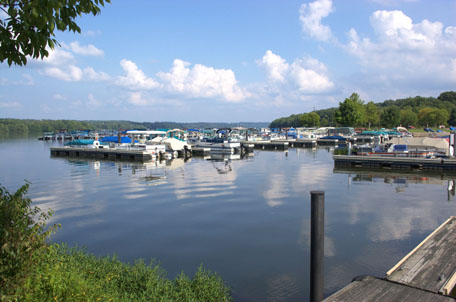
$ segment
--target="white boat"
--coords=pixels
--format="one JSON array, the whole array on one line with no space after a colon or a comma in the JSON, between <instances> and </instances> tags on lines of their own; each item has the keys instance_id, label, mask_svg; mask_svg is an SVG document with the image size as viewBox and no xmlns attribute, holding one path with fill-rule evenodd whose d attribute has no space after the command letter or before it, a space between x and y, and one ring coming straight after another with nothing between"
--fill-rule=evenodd
<instances>
[{"instance_id":1,"label":"white boat","mask_svg":"<svg viewBox=\"0 0 456 302\"><path fill-rule=\"evenodd\" d=\"M217 152L229 154L234 154L234 153L239 151L241 146L239 142L230 142L228 139L224 138L203 138L202 140L195 143L194 147L199 148L210 148L210 152Z\"/></svg>"},{"instance_id":2,"label":"white boat","mask_svg":"<svg viewBox=\"0 0 456 302\"><path fill-rule=\"evenodd\" d=\"M184 131L179 129L174 129L169 131L143 130L133 130L127 131L127 134L133 136L141 142L142 142L147 150L158 148L159 152L163 153L165 157L172 158L177 157L179 153L185 153L190 151L191 147L186 141L183 135Z\"/></svg>"}]
</instances>

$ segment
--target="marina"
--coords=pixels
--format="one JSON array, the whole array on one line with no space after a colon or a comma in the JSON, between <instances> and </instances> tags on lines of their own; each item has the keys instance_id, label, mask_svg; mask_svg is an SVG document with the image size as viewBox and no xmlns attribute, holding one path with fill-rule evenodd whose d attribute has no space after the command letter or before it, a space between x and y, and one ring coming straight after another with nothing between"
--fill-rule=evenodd
<instances>
[{"instance_id":1,"label":"marina","mask_svg":"<svg viewBox=\"0 0 456 302\"><path fill-rule=\"evenodd\" d=\"M191 147L192 156L166 158L150 154L147 148L163 146L162 152L167 153L166 146L135 142L123 143L107 142L96 147L64 146L59 140L44 142L19 141L34 149L14 147L22 152L14 153L15 160L1 162L10 172L15 170L8 166L18 160L46 165L38 173L49 173L49 185L41 180L47 177L27 177L37 186L32 186L31 196L40 206L56 209L55 221L65 226L54 240L81 244L100 255L114 251L125 261L141 257L147 259L153 254L173 276L183 269L192 271L203 258L206 266L216 271L234 288L233 295L236 301L279 300L285 287L289 297L283 301L306 300L309 290L308 268L304 259L308 259L308 202L302 197L315 188L326 190L328 198L328 220L325 257L325 296L329 297L349 284L355 276L367 274L363 288L374 287L385 281L380 277L442 222L450 212L455 210L454 173L437 165L454 163L450 158L414 158L398 154L377 159L380 164L352 164L354 158L375 161L376 156L332 155L337 150L346 150L348 146L319 146L315 138L290 140L256 141L239 141L240 150L250 149L248 153L214 152L209 148ZM2 181L7 184L20 183L15 175L28 175L23 171ZM117 243L119 238L128 244L120 248ZM349 160L340 166L339 159L345 157ZM246 269L233 269L242 262ZM187 251L183 253L176 250L176 241L179 248ZM271 265L278 256L281 263ZM104 233L108 229L117 236ZM230 253L221 251L229 246ZM407 166L400 160L409 162Z\"/></svg>"},{"instance_id":2,"label":"marina","mask_svg":"<svg viewBox=\"0 0 456 302\"><path fill-rule=\"evenodd\" d=\"M282 1L220 1L2 0L0 4L0 61L2 65L0 103L0 302L66 301L146 302L151 301L209 302L456 302L456 0L439 1L393 0L346 1L320 0Z\"/></svg>"}]
</instances>

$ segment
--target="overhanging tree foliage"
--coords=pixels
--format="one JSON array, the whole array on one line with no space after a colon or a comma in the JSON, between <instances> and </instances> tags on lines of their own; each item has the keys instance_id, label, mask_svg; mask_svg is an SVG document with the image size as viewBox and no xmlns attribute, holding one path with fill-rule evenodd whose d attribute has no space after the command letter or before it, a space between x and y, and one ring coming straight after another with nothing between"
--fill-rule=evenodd
<instances>
[{"instance_id":1,"label":"overhanging tree foliage","mask_svg":"<svg viewBox=\"0 0 456 302\"><path fill-rule=\"evenodd\" d=\"M0 0L0 8L7 17L4 19L0 19L0 62L6 61L10 67L12 64L21 65L26 65L28 56L35 59L39 58L43 59L49 55L47 48L53 49L58 42L55 38L55 30L64 31L68 30L74 32L81 33L80 27L76 24L75 19L84 14L90 14L97 15L105 2L110 4L110 0Z\"/></svg>"}]
</instances>

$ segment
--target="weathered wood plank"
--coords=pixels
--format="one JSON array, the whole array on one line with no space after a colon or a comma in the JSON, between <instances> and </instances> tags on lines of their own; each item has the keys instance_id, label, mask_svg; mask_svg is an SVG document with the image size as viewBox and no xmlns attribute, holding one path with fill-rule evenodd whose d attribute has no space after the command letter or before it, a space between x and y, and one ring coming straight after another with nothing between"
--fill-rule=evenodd
<instances>
[{"instance_id":1,"label":"weathered wood plank","mask_svg":"<svg viewBox=\"0 0 456 302\"><path fill-rule=\"evenodd\" d=\"M396 282L401 283L431 291L436 293L442 290L452 276L456 268L456 217L452 217L429 236L415 249L395 266L388 274L387 279Z\"/></svg>"},{"instance_id":2,"label":"weathered wood plank","mask_svg":"<svg viewBox=\"0 0 456 302\"><path fill-rule=\"evenodd\" d=\"M391 301L412 302L455 302L456 300L451 297L445 296L400 284L372 277L364 277L353 282L344 288L324 300L327 302L344 302L365 301L374 302L378 301L385 302Z\"/></svg>"}]
</instances>

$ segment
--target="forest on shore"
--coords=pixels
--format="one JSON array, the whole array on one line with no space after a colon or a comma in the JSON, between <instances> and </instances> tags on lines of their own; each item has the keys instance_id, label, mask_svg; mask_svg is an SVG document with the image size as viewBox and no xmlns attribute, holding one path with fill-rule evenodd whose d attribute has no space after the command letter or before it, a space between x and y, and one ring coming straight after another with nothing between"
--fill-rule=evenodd
<instances>
[{"instance_id":1,"label":"forest on shore","mask_svg":"<svg viewBox=\"0 0 456 302\"><path fill-rule=\"evenodd\" d=\"M55 132L64 131L68 132L82 130L116 130L135 129L139 130L146 129L189 129L194 128L198 129L213 128L237 127L240 126L248 128L259 128L268 126L268 122L250 122L228 123L218 123L202 122L188 123L166 122L144 122L122 121L115 120L107 121L100 121L54 120L42 119L44 120L24 119L18 119L0 118L0 135L8 135L41 134L45 132Z\"/></svg>"},{"instance_id":2,"label":"forest on shore","mask_svg":"<svg viewBox=\"0 0 456 302\"><path fill-rule=\"evenodd\" d=\"M295 127L341 126L364 127L375 128L382 127L386 127L390 128L399 126L410 127L433 127L441 125L456 125L456 92L452 91L447 91L440 94L437 98L433 97L423 97L419 96L393 100L386 100L380 103L366 102L361 99L358 94L354 93L343 101L339 103L339 107L335 107L306 113L294 114L287 117L282 117L274 120L268 125L272 128Z\"/></svg>"},{"instance_id":3,"label":"forest on shore","mask_svg":"<svg viewBox=\"0 0 456 302\"><path fill-rule=\"evenodd\" d=\"M419 96L394 100L386 100L380 103L366 102L360 98L358 94L354 93L343 101L339 103L339 107L317 110L311 112L294 114L276 119L269 124L265 122L248 122L228 123L206 122L185 123L171 122L137 122L121 120L95 121L96 120L80 121L76 120L24 119L0 118L0 135L8 135L39 134L46 132L89 130L148 129L172 129L176 128L185 129L223 128L227 127L231 128L240 126L248 128L256 128L269 127L273 128L296 127L343 126L374 128L386 127L390 128L398 126L430 127L456 125L456 92L452 91L443 92L437 97L423 97Z\"/></svg>"}]
</instances>

